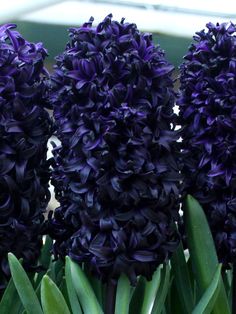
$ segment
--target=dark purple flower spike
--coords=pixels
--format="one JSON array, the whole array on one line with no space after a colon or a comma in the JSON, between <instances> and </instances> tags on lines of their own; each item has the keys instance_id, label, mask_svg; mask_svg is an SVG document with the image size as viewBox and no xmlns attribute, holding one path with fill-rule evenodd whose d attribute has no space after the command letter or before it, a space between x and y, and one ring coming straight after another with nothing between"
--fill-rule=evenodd
<instances>
[{"instance_id":1,"label":"dark purple flower spike","mask_svg":"<svg viewBox=\"0 0 236 314\"><path fill-rule=\"evenodd\" d=\"M180 80L181 84L179 102L181 123L183 127L182 134L183 161L184 191L195 196L203 207L207 215L215 241L220 262L226 265L235 260L236 252L236 135L236 26L232 24L216 24L208 23L207 29L197 33L189 50L180 69L181 73Z\"/></svg>"},{"instance_id":2,"label":"dark purple flower spike","mask_svg":"<svg viewBox=\"0 0 236 314\"><path fill-rule=\"evenodd\" d=\"M50 197L48 188L49 170L46 158L47 148L47 141L51 132L51 121L47 112L44 108L44 92L46 88L44 81L46 71L43 66L44 60L47 54L41 43L35 44L28 42L15 30L15 24L0 25L0 268L1 278L9 274L7 262L7 252L11 251L19 258L23 258L24 265L29 269L35 265L40 252L41 242L41 226L44 219L43 215Z\"/></svg>"},{"instance_id":3,"label":"dark purple flower spike","mask_svg":"<svg viewBox=\"0 0 236 314\"><path fill-rule=\"evenodd\" d=\"M92 26L92 19L81 27L70 29L70 42L63 53L57 57L57 64L52 79L53 88L51 95L58 136L62 145L54 149L55 160L53 178L57 198L60 204L50 222L52 235L56 240L54 247L55 255L63 257L67 254L76 261L87 263L93 273L105 281L111 278L117 279L121 272L126 273L134 285L137 276L141 274L150 279L157 266L167 260L179 243L174 224L178 218L179 174L177 163L177 135L174 130L176 116L173 111L174 101L173 82L171 78L173 67L165 60L163 51L159 47L155 47L150 34L141 34L135 24L113 21L110 14L96 28Z\"/></svg>"}]
</instances>

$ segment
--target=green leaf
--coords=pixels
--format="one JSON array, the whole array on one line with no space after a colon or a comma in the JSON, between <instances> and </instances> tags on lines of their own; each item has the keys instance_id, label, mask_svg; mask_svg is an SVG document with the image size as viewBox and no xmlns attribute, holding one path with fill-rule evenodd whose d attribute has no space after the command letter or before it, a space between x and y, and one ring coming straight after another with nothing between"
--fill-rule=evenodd
<instances>
[{"instance_id":1,"label":"green leaf","mask_svg":"<svg viewBox=\"0 0 236 314\"><path fill-rule=\"evenodd\" d=\"M154 301L160 284L161 274L161 267L158 267L153 276L151 281L147 281L145 278L145 289L143 298L143 302L140 313L143 314L145 314L150 313L154 304Z\"/></svg>"},{"instance_id":2,"label":"green leaf","mask_svg":"<svg viewBox=\"0 0 236 314\"><path fill-rule=\"evenodd\" d=\"M210 314L214 306L215 300L216 300L220 289L220 284L219 286L221 275L221 265L219 264L216 271L211 283L208 288L203 295L197 305L194 309L192 313L193 314Z\"/></svg>"},{"instance_id":3,"label":"green leaf","mask_svg":"<svg viewBox=\"0 0 236 314\"><path fill-rule=\"evenodd\" d=\"M51 250L53 245L53 241L50 236L47 235L45 238L45 241L43 247L41 251L41 255L39 260L41 265L46 269L47 269L50 263L51 257Z\"/></svg>"},{"instance_id":4,"label":"green leaf","mask_svg":"<svg viewBox=\"0 0 236 314\"><path fill-rule=\"evenodd\" d=\"M55 282L58 286L60 284L63 279L64 273L65 272L64 267L64 261L63 261L59 259L55 263Z\"/></svg>"},{"instance_id":5,"label":"green leaf","mask_svg":"<svg viewBox=\"0 0 236 314\"><path fill-rule=\"evenodd\" d=\"M32 285L28 277L23 268L17 259L12 253L8 253L8 257L11 274L16 288L19 295L22 303L29 314L43 314L39 301L35 293Z\"/></svg>"},{"instance_id":6,"label":"green leaf","mask_svg":"<svg viewBox=\"0 0 236 314\"><path fill-rule=\"evenodd\" d=\"M162 314L169 314L166 309L166 306L164 306L162 312Z\"/></svg>"},{"instance_id":7,"label":"green leaf","mask_svg":"<svg viewBox=\"0 0 236 314\"><path fill-rule=\"evenodd\" d=\"M45 314L70 314L70 312L63 296L61 292L54 282L46 275L45 275L42 280L41 289L41 301L44 313Z\"/></svg>"},{"instance_id":8,"label":"green leaf","mask_svg":"<svg viewBox=\"0 0 236 314\"><path fill-rule=\"evenodd\" d=\"M59 259L55 261L54 262L52 258L49 267L50 271L51 269L51 273L50 278L59 286L63 276L64 270L63 271L64 266L64 262L60 259Z\"/></svg>"},{"instance_id":9,"label":"green leaf","mask_svg":"<svg viewBox=\"0 0 236 314\"><path fill-rule=\"evenodd\" d=\"M218 260L211 232L204 212L198 202L192 197L189 194L184 205L184 213L187 237L191 260L195 274L195 278L197 282L200 293L203 294L210 284L214 275L214 272L218 265ZM220 277L220 290L213 309L211 314L230 314L230 308L228 303L226 294L222 279Z\"/></svg>"},{"instance_id":10,"label":"green leaf","mask_svg":"<svg viewBox=\"0 0 236 314\"><path fill-rule=\"evenodd\" d=\"M45 271L42 271L37 274L35 285L37 287L41 281L43 276L46 272L49 266L51 259L51 249L53 244L53 240L47 235L45 238L45 241L41 251L41 254L39 260L39 264L45 268Z\"/></svg>"},{"instance_id":11,"label":"green leaf","mask_svg":"<svg viewBox=\"0 0 236 314\"><path fill-rule=\"evenodd\" d=\"M64 275L63 278L61 281L59 288L66 302L66 304L67 304L70 311L71 312L72 312L69 299L68 294L66 283L66 280Z\"/></svg>"},{"instance_id":12,"label":"green leaf","mask_svg":"<svg viewBox=\"0 0 236 314\"><path fill-rule=\"evenodd\" d=\"M230 288L228 292L228 296L229 304L233 305L232 304L232 300L233 288L233 269L229 269L228 271L227 269L227 275L228 281L230 285Z\"/></svg>"},{"instance_id":13,"label":"green leaf","mask_svg":"<svg viewBox=\"0 0 236 314\"><path fill-rule=\"evenodd\" d=\"M105 308L106 304L106 300L107 286L106 284L103 284L101 289L102 291L102 308Z\"/></svg>"},{"instance_id":14,"label":"green leaf","mask_svg":"<svg viewBox=\"0 0 236 314\"><path fill-rule=\"evenodd\" d=\"M182 303L182 306L186 313L191 313L193 308L194 308L194 296L193 294L191 281L187 263L185 258L183 246L181 242L178 248L171 258L171 265L174 276L175 285L178 287L177 292L179 295L180 302Z\"/></svg>"},{"instance_id":15,"label":"green leaf","mask_svg":"<svg viewBox=\"0 0 236 314\"><path fill-rule=\"evenodd\" d=\"M179 293L178 292L178 287L176 285L176 281L173 281L172 285L171 286L171 290L170 294L171 304L170 303L171 308L169 312L169 313L180 314L189 314L183 309L183 305L182 307L183 302L181 302Z\"/></svg>"},{"instance_id":16,"label":"green leaf","mask_svg":"<svg viewBox=\"0 0 236 314\"><path fill-rule=\"evenodd\" d=\"M144 277L142 276L141 275L138 281L137 285L133 293L130 303L129 314L137 314L140 310L141 306L142 308L143 299L145 288L146 281Z\"/></svg>"},{"instance_id":17,"label":"green leaf","mask_svg":"<svg viewBox=\"0 0 236 314\"><path fill-rule=\"evenodd\" d=\"M161 314L165 307L165 303L168 292L170 285L170 267L168 264L164 264L163 267L163 269L161 271L161 283L156 296L151 314Z\"/></svg>"},{"instance_id":18,"label":"green leaf","mask_svg":"<svg viewBox=\"0 0 236 314\"><path fill-rule=\"evenodd\" d=\"M67 255L66 260L65 270L66 282L67 290L71 308L73 314L82 314L82 312L80 304L78 299L76 293L72 280L71 272L70 267L69 261L69 257Z\"/></svg>"},{"instance_id":19,"label":"green leaf","mask_svg":"<svg viewBox=\"0 0 236 314\"><path fill-rule=\"evenodd\" d=\"M92 288L87 278L82 270L79 265L74 262L69 258L68 257L68 262L70 266L70 270L72 275L72 279L73 285L74 287L80 303L82 307L84 314L99 314L103 313L103 312L98 301Z\"/></svg>"},{"instance_id":20,"label":"green leaf","mask_svg":"<svg viewBox=\"0 0 236 314\"><path fill-rule=\"evenodd\" d=\"M224 269L223 271L222 269L221 275L222 273L222 277L224 284L227 296L228 296L228 300L229 298L231 288L232 276L231 271L229 270Z\"/></svg>"},{"instance_id":21,"label":"green leaf","mask_svg":"<svg viewBox=\"0 0 236 314\"><path fill-rule=\"evenodd\" d=\"M130 295L131 289L130 282L126 275L122 274L121 275L117 284L116 298L115 309L115 314L120 314L120 313L124 314L128 314L129 312Z\"/></svg>"},{"instance_id":22,"label":"green leaf","mask_svg":"<svg viewBox=\"0 0 236 314\"><path fill-rule=\"evenodd\" d=\"M170 278L168 288L167 294L165 302L165 309L167 314L172 313L173 303L172 305L171 292L173 284L173 271L170 266Z\"/></svg>"},{"instance_id":23,"label":"green leaf","mask_svg":"<svg viewBox=\"0 0 236 314\"><path fill-rule=\"evenodd\" d=\"M37 296L40 301L41 297L41 280L38 284L38 285L35 289L36 296ZM51 277L50 274L51 276L51 271L49 268L46 273L47 276Z\"/></svg>"},{"instance_id":24,"label":"green leaf","mask_svg":"<svg viewBox=\"0 0 236 314\"><path fill-rule=\"evenodd\" d=\"M196 304L196 300L200 299L197 296L197 284L195 278L194 271L193 273L193 268L190 257L189 257L187 261L187 265L190 278L191 285L192 289L194 304Z\"/></svg>"},{"instance_id":25,"label":"green leaf","mask_svg":"<svg viewBox=\"0 0 236 314\"><path fill-rule=\"evenodd\" d=\"M92 287L99 302L102 307L103 302L102 297L102 289L103 289L101 280L98 279L93 276L86 265L84 265L84 271Z\"/></svg>"},{"instance_id":26,"label":"green leaf","mask_svg":"<svg viewBox=\"0 0 236 314\"><path fill-rule=\"evenodd\" d=\"M9 309L11 309L11 314L18 314L22 305L22 304L17 291L15 287L14 283L12 279L11 278L7 286L1 299L0 306L0 313L3 314L9 314Z\"/></svg>"}]
</instances>

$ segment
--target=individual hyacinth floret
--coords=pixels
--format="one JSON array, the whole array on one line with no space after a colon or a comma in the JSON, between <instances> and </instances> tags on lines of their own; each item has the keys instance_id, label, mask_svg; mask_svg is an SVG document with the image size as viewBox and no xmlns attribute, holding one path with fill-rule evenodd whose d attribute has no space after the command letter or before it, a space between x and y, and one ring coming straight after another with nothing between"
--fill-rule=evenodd
<instances>
[{"instance_id":1,"label":"individual hyacinth floret","mask_svg":"<svg viewBox=\"0 0 236 314\"><path fill-rule=\"evenodd\" d=\"M92 27L92 19L81 27L70 29L70 42L63 53L58 58L52 78L53 86L51 95L58 136L62 145L54 149L55 160L53 178L57 198L60 204L50 221L51 233L56 240L54 247L55 254L63 257L67 254L76 261L86 263L92 272L105 281L111 278L116 279L122 272L126 273L134 285L137 276L141 274L150 279L153 272L159 264L167 260L178 244L178 237L175 230L175 222L178 218L179 176L177 162L177 135L174 130L175 123L173 82L171 78L173 67L167 62L161 49L154 46L151 34L141 34L135 24L113 21L110 14L96 27Z\"/></svg>"},{"instance_id":2,"label":"individual hyacinth floret","mask_svg":"<svg viewBox=\"0 0 236 314\"><path fill-rule=\"evenodd\" d=\"M197 33L181 67L181 74L180 78L181 84L179 102L181 123L183 127L182 135L183 141L183 159L184 191L194 195L203 206L209 221L215 241L220 262L226 265L235 260L236 253L236 135L236 26L232 23L215 24L209 23L206 30Z\"/></svg>"},{"instance_id":3,"label":"individual hyacinth floret","mask_svg":"<svg viewBox=\"0 0 236 314\"><path fill-rule=\"evenodd\" d=\"M49 170L46 159L47 147L47 141L51 131L51 122L48 114L44 107L44 93L45 89L44 78L46 73L42 64L47 54L41 43L35 44L26 41L15 29L15 24L0 25L0 280L2 284L4 279L9 273L7 262L7 252L11 251L19 258L23 258L23 263L28 270L34 266L40 253L41 242L41 225L43 221L43 215L50 196L48 189Z\"/></svg>"}]
</instances>

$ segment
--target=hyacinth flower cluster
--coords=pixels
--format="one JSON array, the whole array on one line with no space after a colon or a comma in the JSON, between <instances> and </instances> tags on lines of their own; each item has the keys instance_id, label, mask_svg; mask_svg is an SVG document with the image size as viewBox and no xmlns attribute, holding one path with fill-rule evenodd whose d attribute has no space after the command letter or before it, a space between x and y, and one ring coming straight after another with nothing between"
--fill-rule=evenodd
<instances>
[{"instance_id":1,"label":"hyacinth flower cluster","mask_svg":"<svg viewBox=\"0 0 236 314\"><path fill-rule=\"evenodd\" d=\"M133 285L136 281L136 277L141 274L150 279L157 266L167 260L178 244L178 236L175 230L175 222L178 218L179 194L179 171L177 163L178 148L176 143L177 135L174 130L176 117L173 111L174 101L173 82L171 78L173 67L166 60L162 50L154 45L151 35L140 33L135 24L114 21L110 14L96 27L92 26L92 19L81 27L70 29L70 40L64 52L58 56L52 79L51 101L53 105L58 138L62 141L60 146L54 148L54 162L53 181L56 191L56 196L60 204L50 221L50 233L55 240L54 249L55 256L63 257L68 254L74 261L86 263L92 272L104 281L118 278L123 271L130 279Z\"/></svg>"},{"instance_id":2,"label":"hyacinth flower cluster","mask_svg":"<svg viewBox=\"0 0 236 314\"><path fill-rule=\"evenodd\" d=\"M40 252L42 240L41 233L44 212L50 197L48 189L49 171L46 159L47 147L47 141L51 132L51 121L47 112L44 107L45 101L43 97L45 89L44 78L46 73L43 64L47 54L41 43L35 44L26 41L16 30L14 24L7 24L0 27L0 269L1 283L4 284L4 280L9 274L9 269L7 261L7 252L11 251L19 258L23 259L24 266L28 269L34 267Z\"/></svg>"},{"instance_id":3,"label":"hyacinth flower cluster","mask_svg":"<svg viewBox=\"0 0 236 314\"><path fill-rule=\"evenodd\" d=\"M236 38L236 26L232 24L215 24L209 23L206 30L197 33L181 67L180 83L181 83L179 103L180 110L180 117L182 126L183 172L185 178L183 187L184 191L195 196L203 207L211 227L220 261L226 266L235 260L236 254L236 136Z\"/></svg>"}]
</instances>

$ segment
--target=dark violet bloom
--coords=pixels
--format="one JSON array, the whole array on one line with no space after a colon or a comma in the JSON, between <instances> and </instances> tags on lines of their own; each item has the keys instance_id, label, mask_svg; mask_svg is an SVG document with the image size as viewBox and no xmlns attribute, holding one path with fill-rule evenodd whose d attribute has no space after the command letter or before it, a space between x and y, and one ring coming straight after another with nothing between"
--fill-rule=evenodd
<instances>
[{"instance_id":1,"label":"dark violet bloom","mask_svg":"<svg viewBox=\"0 0 236 314\"><path fill-rule=\"evenodd\" d=\"M150 279L155 268L161 263L167 260L178 244L178 238L173 224L178 217L179 173L176 161L177 151L177 135L174 130L176 116L173 112L174 101L173 82L171 78L173 67L165 60L163 51L153 45L151 34L140 34L135 24L113 21L110 14L96 28L92 26L92 19L81 27L69 29L71 40L64 52L57 59L57 63L52 79L53 87L51 97L57 129L57 133L62 145L54 149L55 160L53 178L57 198L60 204L50 222L52 235L56 240L54 247L55 254L62 257L67 254L80 263L85 261L92 271L105 281L111 278L116 278L124 271L135 285L137 275L142 274Z\"/></svg>"},{"instance_id":2,"label":"dark violet bloom","mask_svg":"<svg viewBox=\"0 0 236 314\"><path fill-rule=\"evenodd\" d=\"M48 114L44 107L45 103L43 94L46 88L44 83L45 71L43 65L44 60L47 54L41 43L35 44L28 42L15 30L15 24L7 24L0 27L0 278L4 278L8 274L7 257L7 252L12 251L18 258L22 258L27 269L34 266L40 251L41 243L41 225L44 219L43 214L50 197L48 189L49 170L46 159L47 147L47 141L51 131L51 122Z\"/></svg>"},{"instance_id":3,"label":"dark violet bloom","mask_svg":"<svg viewBox=\"0 0 236 314\"><path fill-rule=\"evenodd\" d=\"M220 262L226 264L235 260L236 254L236 137L236 26L232 24L215 24L209 23L206 30L196 33L195 41L191 46L180 69L181 73L180 79L181 83L179 103L181 123L183 127L182 135L183 141L183 173L185 177L184 184L185 191L195 196L203 206L211 226L217 249Z\"/></svg>"}]
</instances>

